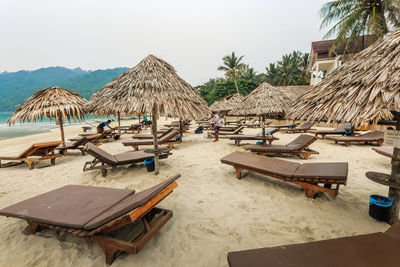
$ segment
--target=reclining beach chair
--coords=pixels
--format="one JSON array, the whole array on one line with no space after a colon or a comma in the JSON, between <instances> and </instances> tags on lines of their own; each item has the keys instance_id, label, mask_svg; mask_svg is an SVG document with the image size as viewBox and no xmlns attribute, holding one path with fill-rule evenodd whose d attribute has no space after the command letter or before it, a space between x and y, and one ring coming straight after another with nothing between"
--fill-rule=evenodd
<instances>
[{"instance_id":1,"label":"reclining beach chair","mask_svg":"<svg viewBox=\"0 0 400 267\"><path fill-rule=\"evenodd\" d=\"M242 125L238 127L233 131L222 131L220 130L218 134L219 137L226 137L228 135L237 135L241 133L242 133L243 129L244 129L244 125ZM213 130L208 132L208 137L215 137L215 131Z\"/></svg>"},{"instance_id":2,"label":"reclining beach chair","mask_svg":"<svg viewBox=\"0 0 400 267\"><path fill-rule=\"evenodd\" d=\"M134 139L153 139L153 135L151 134L136 134L131 137ZM169 128L163 131L160 131L160 134L157 135L159 139L168 134L174 130L174 128Z\"/></svg>"},{"instance_id":3,"label":"reclining beach chair","mask_svg":"<svg viewBox=\"0 0 400 267\"><path fill-rule=\"evenodd\" d=\"M103 177L107 176L107 168L113 168L124 165L137 163L154 157L154 153L147 153L143 151L131 151L118 154L114 155L109 154L109 153L93 144L89 143L85 146L84 151L94 157L94 159L85 163L83 169L84 171L88 171L100 169ZM159 159L167 158L170 154L168 150L163 152L159 154Z\"/></svg>"},{"instance_id":4,"label":"reclining beach chair","mask_svg":"<svg viewBox=\"0 0 400 267\"><path fill-rule=\"evenodd\" d=\"M244 124L245 127L250 128L258 128L262 126L262 122L258 122L254 119L250 119L247 123ZM272 121L270 120L266 121L265 122L264 124L266 125L266 126L272 123Z\"/></svg>"},{"instance_id":5,"label":"reclining beach chair","mask_svg":"<svg viewBox=\"0 0 400 267\"><path fill-rule=\"evenodd\" d=\"M336 145L338 142L342 142L347 146L348 146L352 143L363 143L367 144L376 143L379 147L380 145L381 147L384 142L384 132L380 131L375 131L356 136L331 136L324 138L327 140L331 140L335 141Z\"/></svg>"},{"instance_id":6,"label":"reclining beach chair","mask_svg":"<svg viewBox=\"0 0 400 267\"><path fill-rule=\"evenodd\" d=\"M69 150L80 150L83 156L85 154L83 149L85 145L89 142L89 139L87 137L83 136L74 141L66 142L63 144L61 143L58 147L57 145L56 150L62 150L62 152L65 156L65 152L66 152Z\"/></svg>"},{"instance_id":7,"label":"reclining beach chair","mask_svg":"<svg viewBox=\"0 0 400 267\"><path fill-rule=\"evenodd\" d=\"M222 163L230 165L234 167L236 172L236 178L241 179L241 171L246 170L275 178L302 186L305 191L307 197L311 198L318 192L325 192L334 196L338 194L340 185L346 185L348 172L348 162L320 163L309 163L301 164L294 162L279 159L269 158L252 154L236 151L220 159ZM331 187L332 185L337 185L333 190ZM318 185L323 183L323 186Z\"/></svg>"},{"instance_id":8,"label":"reclining beach chair","mask_svg":"<svg viewBox=\"0 0 400 267\"><path fill-rule=\"evenodd\" d=\"M270 128L276 128L281 129L286 128L290 129L288 128L294 128L298 125L300 124L297 122L289 122L291 123L276 125L269 125Z\"/></svg>"},{"instance_id":9,"label":"reclining beach chair","mask_svg":"<svg viewBox=\"0 0 400 267\"><path fill-rule=\"evenodd\" d=\"M100 143L100 144L114 140L114 132L111 130L106 130L101 133L102 134L97 134L89 133L79 134L79 137L77 137L69 139L71 141L76 141L80 139L80 137L84 136L88 138L90 142L95 143Z\"/></svg>"},{"instance_id":10,"label":"reclining beach chair","mask_svg":"<svg viewBox=\"0 0 400 267\"><path fill-rule=\"evenodd\" d=\"M311 127L316 123L314 122L307 122L309 121L305 122L300 126L299 127L286 129L286 132L291 133L305 133L309 130L311 130Z\"/></svg>"},{"instance_id":11,"label":"reclining beach chair","mask_svg":"<svg viewBox=\"0 0 400 267\"><path fill-rule=\"evenodd\" d=\"M268 266L272 267L295 266L299 267L320 266L331 267L342 266L363 267L386 266L399 266L399 261L398 254L392 252L400 250L400 223L398 222L393 225L384 233L380 232L369 234L338 238L327 240L298 244L231 252L228 253L227 259L230 267L263 267Z\"/></svg>"},{"instance_id":12,"label":"reclining beach chair","mask_svg":"<svg viewBox=\"0 0 400 267\"><path fill-rule=\"evenodd\" d=\"M0 167L5 167L9 166L16 165L16 163L12 161L17 161L20 163L26 162L30 170L34 168L34 163L38 161L50 160L51 164L55 166L55 159L64 155L60 154L55 154L56 147L60 145L63 141L55 141L53 142L38 143L32 145L18 156L0 156ZM8 163L2 165L1 160L11 161Z\"/></svg>"},{"instance_id":13,"label":"reclining beach chair","mask_svg":"<svg viewBox=\"0 0 400 267\"><path fill-rule=\"evenodd\" d=\"M393 157L393 153L394 149L393 147L380 147L378 148L372 148L373 150L379 154L383 155L387 157L391 158Z\"/></svg>"},{"instance_id":14,"label":"reclining beach chair","mask_svg":"<svg viewBox=\"0 0 400 267\"><path fill-rule=\"evenodd\" d=\"M311 154L319 154L319 152L309 149L309 146L317 140L317 137L311 135L303 134L291 142L285 145L248 145L244 146L244 149L249 150L256 153L260 155L276 154L280 155L281 154L290 154L300 156L307 160Z\"/></svg>"},{"instance_id":15,"label":"reclining beach chair","mask_svg":"<svg viewBox=\"0 0 400 267\"><path fill-rule=\"evenodd\" d=\"M155 207L177 187L176 180L181 176L179 174L159 184L137 193L133 190L76 185L68 185L37 196L20 202L0 210L0 215L22 219L26 220L32 232L36 233L43 228L48 228L72 234L83 238L87 241L93 241L99 244L105 255L106 263L111 264L120 251L137 254L143 247L165 224L172 216L172 211Z\"/></svg>"},{"instance_id":16,"label":"reclining beach chair","mask_svg":"<svg viewBox=\"0 0 400 267\"><path fill-rule=\"evenodd\" d=\"M233 140L235 141L235 145L239 146L241 141L249 140L250 141L261 141L265 140L269 142L270 145L274 140L279 140L279 138L274 137L271 135L279 130L276 128L266 128L265 131L265 139L263 139L262 134L263 133L260 133L256 135L227 135L226 137L231 140Z\"/></svg>"},{"instance_id":17,"label":"reclining beach chair","mask_svg":"<svg viewBox=\"0 0 400 267\"><path fill-rule=\"evenodd\" d=\"M142 125L141 123L135 123L137 124L133 124L129 126L122 126L120 127L121 131L122 132L126 133L131 132L133 135L136 130L138 134L139 133L140 133ZM119 129L118 125L117 127L114 127L113 129L116 133Z\"/></svg>"},{"instance_id":18,"label":"reclining beach chair","mask_svg":"<svg viewBox=\"0 0 400 267\"><path fill-rule=\"evenodd\" d=\"M172 149L175 144L179 144L179 140L176 140L175 137L179 137L179 131L175 129L174 130L163 136L159 139L158 140L159 145L163 145L166 144L168 145L170 150L172 150ZM130 141L122 142L124 146L132 146L135 151L138 150L139 146L144 145L154 145L153 139L135 139Z\"/></svg>"},{"instance_id":19,"label":"reclining beach chair","mask_svg":"<svg viewBox=\"0 0 400 267\"><path fill-rule=\"evenodd\" d=\"M312 134L315 134L315 136L321 135L322 139L324 139L326 135L345 135L347 131L348 132L353 132L353 127L352 123L344 123L344 124L332 130L309 130L308 132Z\"/></svg>"}]
</instances>

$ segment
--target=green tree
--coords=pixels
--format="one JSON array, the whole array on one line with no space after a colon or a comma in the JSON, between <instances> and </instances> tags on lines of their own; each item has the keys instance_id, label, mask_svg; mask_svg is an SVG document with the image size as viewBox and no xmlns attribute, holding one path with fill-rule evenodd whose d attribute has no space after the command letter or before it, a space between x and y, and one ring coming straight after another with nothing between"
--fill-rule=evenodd
<instances>
[{"instance_id":1,"label":"green tree","mask_svg":"<svg viewBox=\"0 0 400 267\"><path fill-rule=\"evenodd\" d=\"M349 51L356 37L364 35L372 35L371 38L366 38L368 42L372 42L387 33L391 27L396 28L400 27L400 9L399 0L336 0L325 3L320 11L322 19L321 28L324 28L336 22L326 34L324 38L328 38L337 35L336 39L331 48L332 51L334 49L339 45L346 43L346 51ZM365 42L364 37L362 42Z\"/></svg>"},{"instance_id":2,"label":"green tree","mask_svg":"<svg viewBox=\"0 0 400 267\"><path fill-rule=\"evenodd\" d=\"M266 67L266 74L267 82L271 84L272 85L277 85L278 83L278 70L275 63L270 63L269 66Z\"/></svg>"},{"instance_id":3,"label":"green tree","mask_svg":"<svg viewBox=\"0 0 400 267\"><path fill-rule=\"evenodd\" d=\"M244 57L245 56L241 56L237 57L233 51L231 55L227 55L223 57L223 65L218 67L218 70L226 72L225 73L225 77L229 77L233 80L235 85L236 91L239 95L239 90L238 86L237 81L238 78L240 73L245 66L246 65L241 62Z\"/></svg>"},{"instance_id":4,"label":"green tree","mask_svg":"<svg viewBox=\"0 0 400 267\"><path fill-rule=\"evenodd\" d=\"M298 56L296 52L293 52L295 53L283 55L282 60L278 62L277 66L278 74L278 81L279 85L285 86L292 85L296 85L297 83L297 76L299 72L298 65Z\"/></svg>"},{"instance_id":5,"label":"green tree","mask_svg":"<svg viewBox=\"0 0 400 267\"><path fill-rule=\"evenodd\" d=\"M255 71L255 69L251 67L247 64L243 69L241 74L241 78L247 80L253 80L255 79L257 75L257 71Z\"/></svg>"}]
</instances>

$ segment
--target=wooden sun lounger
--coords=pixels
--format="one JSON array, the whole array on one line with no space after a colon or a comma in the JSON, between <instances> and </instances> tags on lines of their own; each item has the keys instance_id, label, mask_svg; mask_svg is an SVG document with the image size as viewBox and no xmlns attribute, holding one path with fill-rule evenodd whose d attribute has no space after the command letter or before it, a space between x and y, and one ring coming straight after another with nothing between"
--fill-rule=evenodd
<instances>
[{"instance_id":1,"label":"wooden sun lounger","mask_svg":"<svg viewBox=\"0 0 400 267\"><path fill-rule=\"evenodd\" d=\"M131 137L134 139L153 139L153 135L151 134L136 134ZM158 138L160 139L161 138L167 134L168 134L174 130L174 128L168 128L167 130L163 131L161 132L163 133L158 134Z\"/></svg>"},{"instance_id":2,"label":"wooden sun lounger","mask_svg":"<svg viewBox=\"0 0 400 267\"><path fill-rule=\"evenodd\" d=\"M312 134L315 134L315 136L321 135L322 139L324 139L326 135L345 135L347 131L348 132L353 132L353 127L352 123L344 123L344 124L332 130L309 130L308 132Z\"/></svg>"},{"instance_id":3,"label":"wooden sun lounger","mask_svg":"<svg viewBox=\"0 0 400 267\"><path fill-rule=\"evenodd\" d=\"M400 224L398 221L384 233L380 232L369 234L360 235L306 243L240 251L233 252L229 252L227 258L230 267L263 267L267 266L272 267L294 266L299 267L319 266L330 267L344 266L359 267L368 267L383 266L392 267L399 266L399 256L396 252L400 250Z\"/></svg>"},{"instance_id":4,"label":"wooden sun lounger","mask_svg":"<svg viewBox=\"0 0 400 267\"><path fill-rule=\"evenodd\" d=\"M139 133L140 133L142 125L141 123L138 123L134 124L130 126L121 126L120 128L121 132L127 133L130 132L133 134L134 134L136 130L138 134ZM119 127L118 126L113 128L114 131L118 131L119 129Z\"/></svg>"},{"instance_id":5,"label":"wooden sun lounger","mask_svg":"<svg viewBox=\"0 0 400 267\"><path fill-rule=\"evenodd\" d=\"M246 170L258 173L302 186L304 189L307 197L311 198L318 192L325 192L334 196L338 194L340 185L346 185L348 172L348 162L322 163L309 163L301 164L284 160L265 157L237 151L230 154L221 159L221 162L225 164L231 165L235 168L236 174L236 178L241 179L241 171ZM333 190L331 187L332 185L337 185ZM318 185L323 183L323 186Z\"/></svg>"},{"instance_id":6,"label":"wooden sun lounger","mask_svg":"<svg viewBox=\"0 0 400 267\"><path fill-rule=\"evenodd\" d=\"M34 168L34 163L38 161L50 160L51 164L55 166L55 158L64 156L61 154L55 154L56 147L60 145L63 141L55 141L53 142L38 143L32 145L26 150L17 156L0 156L0 167L2 167L2 160L10 161L14 161L25 162L27 163L30 170ZM7 164L3 164L3 166L8 166ZM16 164L11 164L14 165Z\"/></svg>"},{"instance_id":7,"label":"wooden sun lounger","mask_svg":"<svg viewBox=\"0 0 400 267\"><path fill-rule=\"evenodd\" d=\"M268 125L270 126L268 127L281 129L286 128L293 128L297 126L298 125L300 124L297 122L291 122L291 123L276 125Z\"/></svg>"},{"instance_id":8,"label":"wooden sun lounger","mask_svg":"<svg viewBox=\"0 0 400 267\"><path fill-rule=\"evenodd\" d=\"M117 254L121 251L137 254L143 247L165 224L172 216L172 211L159 208L155 206L171 193L177 186L176 180L181 176L177 175L157 185L137 193L133 190L75 185L68 185L15 204L0 210L0 215L18 218L26 220L33 234L44 228L48 228L69 233L83 238L87 241L94 241L101 247L105 255L106 263L110 264L114 261Z\"/></svg>"},{"instance_id":9,"label":"wooden sun lounger","mask_svg":"<svg viewBox=\"0 0 400 267\"><path fill-rule=\"evenodd\" d=\"M391 158L393 157L393 153L394 149L393 147L380 147L378 148L372 148L373 150L379 154L380 154L387 157Z\"/></svg>"},{"instance_id":10,"label":"wooden sun lounger","mask_svg":"<svg viewBox=\"0 0 400 267\"><path fill-rule=\"evenodd\" d=\"M279 140L279 138L274 137L271 135L279 130L275 128L266 128L265 131L265 138L262 137L262 133L260 133L256 135L227 135L227 138L235 141L235 145L239 146L241 141L249 140L253 141L262 141L264 140L269 142L270 145L274 140Z\"/></svg>"},{"instance_id":11,"label":"wooden sun lounger","mask_svg":"<svg viewBox=\"0 0 400 267\"><path fill-rule=\"evenodd\" d=\"M376 132L371 132L367 133L357 136L330 136L325 138L326 140L330 140L335 141L336 144L340 142L342 142L347 146L348 146L352 143L362 143L369 144L376 143L379 147L380 145L381 147L384 142L384 132L380 131L374 131Z\"/></svg>"},{"instance_id":12,"label":"wooden sun lounger","mask_svg":"<svg viewBox=\"0 0 400 267\"><path fill-rule=\"evenodd\" d=\"M291 133L305 133L309 130L311 130L311 127L316 123L314 122L304 122L301 126L293 128L286 129L286 132Z\"/></svg>"},{"instance_id":13,"label":"wooden sun lounger","mask_svg":"<svg viewBox=\"0 0 400 267\"><path fill-rule=\"evenodd\" d=\"M220 131L218 134L219 137L226 137L228 135L236 135L242 133L243 129L244 129L244 125L242 125L238 127L232 132L228 131ZM214 131L209 131L208 133L208 137L211 138L211 137L215 137L215 131L213 130Z\"/></svg>"},{"instance_id":14,"label":"wooden sun lounger","mask_svg":"<svg viewBox=\"0 0 400 267\"><path fill-rule=\"evenodd\" d=\"M262 126L262 122L257 122L257 121L253 119L254 120L249 120L249 122L245 123L244 126L248 128L258 128ZM272 123L272 122L270 119L269 121L265 121L265 126L266 126Z\"/></svg>"},{"instance_id":15,"label":"wooden sun lounger","mask_svg":"<svg viewBox=\"0 0 400 267\"><path fill-rule=\"evenodd\" d=\"M89 143L85 146L84 151L94 157L94 159L85 163L83 169L85 171L100 170L103 177L107 177L107 168L115 168L118 166L137 163L154 157L154 153L147 153L143 151L131 151L118 154L114 155L109 154L109 153L93 144ZM158 154L160 159L166 158L170 155L169 151L165 151Z\"/></svg>"},{"instance_id":16,"label":"wooden sun lounger","mask_svg":"<svg viewBox=\"0 0 400 267\"><path fill-rule=\"evenodd\" d=\"M57 146L56 150L62 150L64 155L68 150L77 150L81 151L82 155L84 155L84 146L90 141L87 137L83 136L84 137L80 137L78 140L70 142L65 142L63 145L62 143L58 146Z\"/></svg>"},{"instance_id":17,"label":"wooden sun lounger","mask_svg":"<svg viewBox=\"0 0 400 267\"><path fill-rule=\"evenodd\" d=\"M159 139L158 140L159 145L163 145L166 144L168 145L170 150L172 150L172 149L175 144L179 144L179 141L174 138L179 136L179 131L175 129L174 130L165 135ZM122 142L124 146L132 146L135 151L138 150L139 146L144 145L154 145L153 140L154 139L135 139L130 141Z\"/></svg>"},{"instance_id":18,"label":"wooden sun lounger","mask_svg":"<svg viewBox=\"0 0 400 267\"><path fill-rule=\"evenodd\" d=\"M93 133L81 134L79 135L80 137L77 137L69 139L71 141L77 141L81 137L84 136L88 138L90 142L95 143L100 143L100 144L114 140L114 132L111 130L106 130L99 134L91 134Z\"/></svg>"},{"instance_id":19,"label":"wooden sun lounger","mask_svg":"<svg viewBox=\"0 0 400 267\"><path fill-rule=\"evenodd\" d=\"M303 134L291 142L285 145L248 145L244 146L244 149L249 150L256 153L260 155L266 155L275 154L279 155L284 154L290 154L300 156L307 160L311 154L319 154L319 152L309 149L309 146L317 140L317 137L311 135Z\"/></svg>"}]
</instances>

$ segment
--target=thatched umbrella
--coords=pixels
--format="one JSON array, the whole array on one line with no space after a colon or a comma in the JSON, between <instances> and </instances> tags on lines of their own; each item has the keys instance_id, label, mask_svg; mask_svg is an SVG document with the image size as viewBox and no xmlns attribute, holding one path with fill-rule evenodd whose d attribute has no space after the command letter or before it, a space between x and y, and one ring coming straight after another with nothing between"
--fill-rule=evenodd
<instances>
[{"instance_id":1,"label":"thatched umbrella","mask_svg":"<svg viewBox=\"0 0 400 267\"><path fill-rule=\"evenodd\" d=\"M39 119L48 118L56 118L60 126L61 138L64 145L65 145L65 140L63 126L63 118L69 120L73 119L75 121L76 117L79 121L84 118L83 108L87 101L78 94L72 91L63 89L58 87L49 87L38 91L35 93L17 108L8 120L9 125L14 124L18 121L24 122L29 120L33 122Z\"/></svg>"},{"instance_id":2,"label":"thatched umbrella","mask_svg":"<svg viewBox=\"0 0 400 267\"><path fill-rule=\"evenodd\" d=\"M227 96L226 96L214 102L210 107L211 111L219 114L226 115L231 110L244 100L245 97L239 94L232 94ZM224 121L226 125L226 116L224 120Z\"/></svg>"},{"instance_id":3,"label":"thatched umbrella","mask_svg":"<svg viewBox=\"0 0 400 267\"><path fill-rule=\"evenodd\" d=\"M351 60L345 63L330 74L310 91L302 96L302 100L295 105L289 115L292 118L309 119L320 120L324 118L328 119L328 122L335 121L352 121L356 126L371 123L375 126L379 120L391 120L393 117L391 110L396 111L399 115L400 95L400 30L386 35L358 54ZM392 223L397 220L399 212L400 202L400 190L390 187L389 190L389 196L394 200L389 221ZM400 183L400 149L395 148L393 152L391 182ZM396 130L400 130L400 119L398 114Z\"/></svg>"},{"instance_id":4,"label":"thatched umbrella","mask_svg":"<svg viewBox=\"0 0 400 267\"><path fill-rule=\"evenodd\" d=\"M265 82L255 89L238 105L234 108L227 114L231 115L262 116L262 134L265 139L265 116L268 115L273 115L284 114L290 107L292 102L290 98L284 93L279 90L275 87ZM263 142L265 142L264 138Z\"/></svg>"},{"instance_id":5,"label":"thatched umbrella","mask_svg":"<svg viewBox=\"0 0 400 267\"><path fill-rule=\"evenodd\" d=\"M159 58L149 55L135 66L124 73L115 78L101 90L92 96L87 106L88 110L96 114L107 114L117 112L128 114L135 114L152 113L152 129L155 151L155 162L156 174L158 174L158 155L157 120L160 115L182 119L190 119L190 120L204 116L210 112L206 103L195 89L177 75L175 70L171 65Z\"/></svg>"}]
</instances>

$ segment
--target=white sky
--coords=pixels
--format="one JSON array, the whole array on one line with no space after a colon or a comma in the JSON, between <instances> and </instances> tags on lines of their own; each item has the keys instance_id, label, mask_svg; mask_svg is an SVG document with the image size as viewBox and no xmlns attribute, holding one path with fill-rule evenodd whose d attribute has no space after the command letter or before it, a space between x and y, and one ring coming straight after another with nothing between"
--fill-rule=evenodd
<instances>
[{"instance_id":1,"label":"white sky","mask_svg":"<svg viewBox=\"0 0 400 267\"><path fill-rule=\"evenodd\" d=\"M282 0L278 1L266 0L143 0L139 1L133 0L63 0L0 0L0 72L5 71L31 70L51 66L63 66L71 68L96 69L112 68L121 66L132 67L148 54L153 54L162 58L174 66L180 76L194 86L204 82L213 77L222 76L216 69L222 62L222 57L234 51L239 55L245 55L244 61L260 72L265 72L265 66L280 59L283 54L296 50L310 52L311 42L322 39L327 29L320 30L319 10L327 0Z\"/></svg>"}]
</instances>

